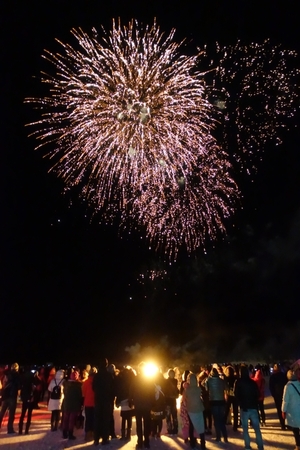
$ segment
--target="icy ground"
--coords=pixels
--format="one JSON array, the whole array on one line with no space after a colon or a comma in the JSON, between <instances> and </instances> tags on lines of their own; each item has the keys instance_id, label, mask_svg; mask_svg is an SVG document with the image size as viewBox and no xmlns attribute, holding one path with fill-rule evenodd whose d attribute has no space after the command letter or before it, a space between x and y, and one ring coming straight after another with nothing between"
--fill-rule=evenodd
<instances>
[{"instance_id":1,"label":"icy ground","mask_svg":"<svg viewBox=\"0 0 300 450\"><path fill-rule=\"evenodd\" d=\"M76 428L74 433L77 439L73 441L63 440L61 432L50 432L50 415L46 408L46 403L40 403L41 409L33 411L32 423L29 431L29 435L7 435L7 417L4 418L0 435L0 448L4 450L54 450L71 449L78 450L88 448L101 448L101 446L95 447L92 442L84 442L84 431ZM266 426L261 428L265 445L264 450L278 449L276 450L291 450L295 448L294 439L291 431L282 431L279 425L272 397L267 396L265 400L266 420ZM208 450L236 450L244 448L241 427L235 434L232 430L232 425L227 425L229 444L214 442L214 435L208 436L206 445ZM180 419L179 422L179 433L178 437L168 437L166 434L165 423L161 439L152 439L150 443L152 450L189 450L189 445L185 444L180 434ZM112 440L109 445L104 448L107 450L135 450L136 442L135 423L133 423L132 438L130 442L124 442L117 439ZM116 433L120 435L120 412L117 408L115 411L115 421ZM252 448L256 449L254 432L250 429L250 433L252 444ZM18 408L14 426L17 431L18 424L20 408Z\"/></svg>"}]
</instances>

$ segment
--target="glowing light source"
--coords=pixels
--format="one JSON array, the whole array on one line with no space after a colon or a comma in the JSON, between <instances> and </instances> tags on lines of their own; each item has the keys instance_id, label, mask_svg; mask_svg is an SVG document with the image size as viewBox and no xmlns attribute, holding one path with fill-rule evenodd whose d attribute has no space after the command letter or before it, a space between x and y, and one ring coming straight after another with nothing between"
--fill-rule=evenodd
<instances>
[{"instance_id":1,"label":"glowing light source","mask_svg":"<svg viewBox=\"0 0 300 450\"><path fill-rule=\"evenodd\" d=\"M152 362L146 362L143 367L143 374L148 377L153 377L157 374L159 370L157 366Z\"/></svg>"}]
</instances>

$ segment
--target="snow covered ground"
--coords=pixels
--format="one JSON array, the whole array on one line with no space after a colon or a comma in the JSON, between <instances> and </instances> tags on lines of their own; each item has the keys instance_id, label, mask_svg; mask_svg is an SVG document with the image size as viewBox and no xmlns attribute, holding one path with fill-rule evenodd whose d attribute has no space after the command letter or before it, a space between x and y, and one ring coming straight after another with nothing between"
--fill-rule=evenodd
<instances>
[{"instance_id":1,"label":"snow covered ground","mask_svg":"<svg viewBox=\"0 0 300 450\"><path fill-rule=\"evenodd\" d=\"M84 442L84 432L81 428L74 432L77 439L73 441L63 440L61 432L50 432L50 415L46 408L45 402L39 410L34 410L31 427L29 431L29 435L7 435L7 418L4 419L0 435L0 447L4 450L54 450L71 449L78 450L88 448L101 448L101 446L95 447L92 442ZM269 395L265 400L266 420L266 427L262 427L262 432L265 446L265 450L275 449L280 450L291 450L295 448L294 439L290 430L282 431L277 418L273 400ZM244 448L241 429L234 433L231 425L227 425L229 440L228 444L214 442L214 435L207 437L207 450L236 450ZM178 437L170 437L166 436L166 430L164 427L161 439L156 439L152 438L150 445L152 450L189 450L189 445L185 444L179 433ZM133 435L131 441L127 443L116 439L111 441L109 446L104 447L108 450L135 450L136 441L135 426L135 422L133 425ZM120 412L116 408L115 415L116 433L120 434ZM256 450L255 437L254 433L250 428L250 434L252 442L252 448ZM17 431L18 428L19 408L14 427Z\"/></svg>"}]
</instances>

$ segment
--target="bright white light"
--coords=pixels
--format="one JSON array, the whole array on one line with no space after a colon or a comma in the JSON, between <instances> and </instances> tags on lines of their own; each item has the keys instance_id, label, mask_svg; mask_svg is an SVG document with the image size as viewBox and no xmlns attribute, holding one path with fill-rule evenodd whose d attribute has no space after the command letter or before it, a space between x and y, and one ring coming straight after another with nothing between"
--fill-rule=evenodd
<instances>
[{"instance_id":1,"label":"bright white light","mask_svg":"<svg viewBox=\"0 0 300 450\"><path fill-rule=\"evenodd\" d=\"M148 377L152 377L156 375L158 372L158 368L154 363L150 362L147 362L143 368L143 371L144 375Z\"/></svg>"}]
</instances>

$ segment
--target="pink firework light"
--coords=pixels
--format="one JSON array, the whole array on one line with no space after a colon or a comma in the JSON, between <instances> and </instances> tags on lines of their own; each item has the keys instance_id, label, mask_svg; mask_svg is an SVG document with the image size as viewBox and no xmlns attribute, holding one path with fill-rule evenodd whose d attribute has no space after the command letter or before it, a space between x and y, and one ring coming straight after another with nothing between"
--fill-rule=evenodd
<instances>
[{"instance_id":1,"label":"pink firework light","mask_svg":"<svg viewBox=\"0 0 300 450\"><path fill-rule=\"evenodd\" d=\"M179 248L186 248L190 254L200 246L204 249L207 239L215 239L226 232L224 221L232 215L234 208L234 203L238 197L238 192L236 183L229 175L231 167L227 159L227 154L221 151L215 142L211 142L211 146L207 145L207 152L199 159L192 175L186 178L182 177L178 178L178 183L175 189L165 184L163 195L160 187L153 184L149 185L132 203L132 208L131 212L134 216L134 222L138 222L145 228L148 239L152 247L158 251L163 251L171 260L176 261Z\"/></svg>"},{"instance_id":2,"label":"pink firework light","mask_svg":"<svg viewBox=\"0 0 300 450\"><path fill-rule=\"evenodd\" d=\"M141 27L136 21L131 21L127 27L114 23L112 29L99 43L96 33L91 37L80 29L71 31L78 43L78 50L67 44L60 43L64 54L45 52L44 58L57 70L55 75L42 74L42 81L50 87L50 97L25 99L43 112L41 119L30 124L37 128L32 134L41 142L38 147L49 146L49 157L55 160L52 169L64 180L67 190L78 185L82 191L82 195L107 222L120 215L125 229L130 220L145 228L151 244L175 258L179 247L184 246L190 252L204 245L206 238L216 239L218 232L225 232L225 221L233 213L239 193L231 174L233 172L228 155L243 169L255 171L257 157L269 142L280 143L280 132L299 109L299 69L295 67L297 53L266 41L262 44L242 45L239 41L235 46L221 47L217 45L208 71L199 71L198 66L206 62L208 53L201 50L194 56L186 56L181 53L183 43L174 42L174 28L168 36L161 33L157 25ZM219 145L214 137L217 116L222 124L222 136ZM216 115L216 108L222 112Z\"/></svg>"},{"instance_id":3,"label":"pink firework light","mask_svg":"<svg viewBox=\"0 0 300 450\"><path fill-rule=\"evenodd\" d=\"M251 175L256 172L264 149L269 145L276 146L281 144L286 131L297 124L297 115L299 111L300 68L299 56L295 50L286 49L280 44L273 45L267 38L264 42L246 44L239 41L233 46L221 46L217 43L214 47L207 48L202 64L206 58L210 63L205 65L214 71L208 70L206 76L210 78L207 82L207 87L211 90L210 99L221 111L223 126L222 147L233 155L241 170Z\"/></svg>"},{"instance_id":4,"label":"pink firework light","mask_svg":"<svg viewBox=\"0 0 300 450\"><path fill-rule=\"evenodd\" d=\"M81 52L61 42L65 55L47 53L44 57L56 66L57 74L53 76L43 74L42 82L50 85L51 97L39 99L27 99L43 111L42 119L32 124L39 128L33 133L44 145L51 143L51 156L57 155L59 159L53 168L64 180L67 185L76 185L88 174L93 187L91 191L101 208L112 195L112 184L117 183L126 197L126 185L131 193L134 186L139 190L145 183L166 181L176 184L179 170L184 175L192 171L198 157L205 149L207 139L211 140L210 132L212 125L211 111L214 107L205 99L205 86L200 73L190 74L196 68L198 56L188 57L179 54L180 45L173 42L174 29L165 39L156 25L141 32L136 22L131 21L128 28L114 25L110 35L103 39L103 45L80 30L72 32L81 47ZM85 195L89 195L89 190L85 190Z\"/></svg>"},{"instance_id":5,"label":"pink firework light","mask_svg":"<svg viewBox=\"0 0 300 450\"><path fill-rule=\"evenodd\" d=\"M49 144L49 156L56 161L52 168L64 181L67 189L79 185L82 189L82 195L107 219L112 220L120 210L124 221L132 218L145 228L149 240L156 243L156 248L163 248L170 257L175 258L179 247L183 244L190 253L203 244L206 237L215 238L216 229L225 231L224 220L233 210L233 200L238 194L238 189L230 174L230 166L225 153L217 144L213 134L215 124L214 107L207 99L203 74L197 69L201 52L194 56L184 56L180 52L183 43L173 42L175 30L165 37L155 22L152 27L140 27L136 21L131 21L128 27L113 22L112 31L99 42L95 33L92 38L80 29L71 31L79 45L79 50L60 42L64 52L63 56L46 51L43 57L56 67L56 75L42 74L42 82L50 86L50 97L25 99L42 111L42 118L28 125L37 127L32 134L41 142L38 148Z\"/></svg>"}]
</instances>

